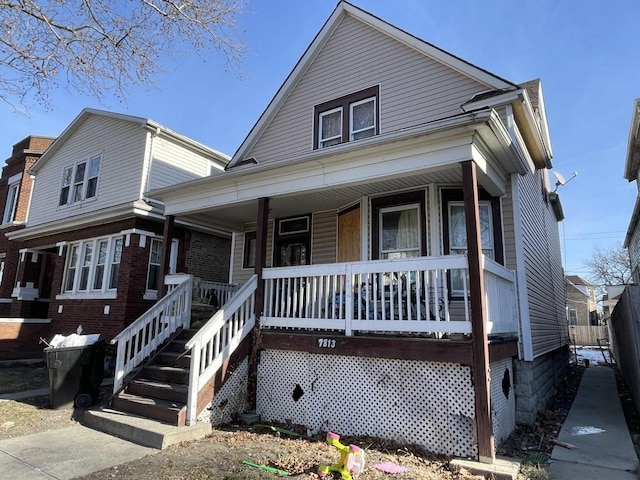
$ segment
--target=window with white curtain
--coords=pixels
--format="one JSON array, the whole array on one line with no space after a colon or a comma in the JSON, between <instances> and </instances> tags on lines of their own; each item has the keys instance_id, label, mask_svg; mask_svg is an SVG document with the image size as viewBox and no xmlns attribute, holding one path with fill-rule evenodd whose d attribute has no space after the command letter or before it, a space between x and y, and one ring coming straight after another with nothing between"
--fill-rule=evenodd
<instances>
[{"instance_id":1,"label":"window with white curtain","mask_svg":"<svg viewBox=\"0 0 640 480\"><path fill-rule=\"evenodd\" d=\"M421 255L421 237L420 204L409 204L400 206L384 207L379 209L379 250L379 258L386 259L417 257Z\"/></svg>"},{"instance_id":2,"label":"window with white curtain","mask_svg":"<svg viewBox=\"0 0 640 480\"><path fill-rule=\"evenodd\" d=\"M467 243L464 202L453 202L448 202L449 238L450 255L467 254ZM482 249L482 253L489 258L494 259L494 245L491 206L490 202L486 201L479 201L479 207L480 225ZM461 294L464 290L464 284L465 280L462 276L462 271L456 270L451 273L451 295ZM468 289L468 279L466 282Z\"/></svg>"}]
</instances>

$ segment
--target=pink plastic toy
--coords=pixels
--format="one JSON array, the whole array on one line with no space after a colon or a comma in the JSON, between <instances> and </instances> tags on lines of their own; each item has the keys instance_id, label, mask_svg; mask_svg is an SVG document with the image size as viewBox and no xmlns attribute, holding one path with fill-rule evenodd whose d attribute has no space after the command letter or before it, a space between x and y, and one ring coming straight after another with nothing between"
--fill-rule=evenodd
<instances>
[{"instance_id":1,"label":"pink plastic toy","mask_svg":"<svg viewBox=\"0 0 640 480\"><path fill-rule=\"evenodd\" d=\"M346 446L339 442L340 436L332 432L328 432L326 438L327 443L337 448L340 453L340 460L337 464L331 465L323 465L319 467L318 474L321 478L332 472L338 472L343 480L352 480L352 474L356 475L362 473L365 467L364 451L357 446L353 445Z\"/></svg>"}]
</instances>

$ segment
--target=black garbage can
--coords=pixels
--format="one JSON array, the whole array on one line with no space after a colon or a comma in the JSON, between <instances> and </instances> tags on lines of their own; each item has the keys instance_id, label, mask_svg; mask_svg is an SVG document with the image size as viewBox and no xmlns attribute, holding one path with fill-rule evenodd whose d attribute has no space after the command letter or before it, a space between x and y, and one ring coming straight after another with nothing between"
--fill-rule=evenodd
<instances>
[{"instance_id":1,"label":"black garbage can","mask_svg":"<svg viewBox=\"0 0 640 480\"><path fill-rule=\"evenodd\" d=\"M106 345L104 339L91 345L74 347L48 348L44 350L49 374L50 408L54 409L72 406L83 408L90 406L99 396L99 387L104 377L104 361Z\"/></svg>"}]
</instances>

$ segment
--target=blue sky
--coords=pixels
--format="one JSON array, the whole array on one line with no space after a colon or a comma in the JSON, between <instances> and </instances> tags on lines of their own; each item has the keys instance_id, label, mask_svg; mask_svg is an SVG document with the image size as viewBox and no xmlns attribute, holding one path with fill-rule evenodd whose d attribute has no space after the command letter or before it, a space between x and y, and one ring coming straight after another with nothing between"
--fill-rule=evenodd
<instances>
[{"instance_id":1,"label":"blue sky","mask_svg":"<svg viewBox=\"0 0 640 480\"><path fill-rule=\"evenodd\" d=\"M568 179L575 170L579 175L559 191L566 218L559 228L566 272L587 276L583 263L596 247L608 248L624 240L636 193L635 184L622 179L633 101L640 93L640 30L637 25L640 14L640 4L637 0L537 1L492 0L480 2L473 0L352 0L354 4L408 32L517 84L537 77L542 80L554 154L553 167ZM213 148L232 155L337 4L337 0L248 0L246 12L237 19L240 35L247 42L248 54L240 69L241 75L225 70L224 59L213 55L204 62L197 56L184 55L165 64L170 71L157 78L157 90L133 85L126 103L111 97L100 102L65 91L51 92L53 108L50 112L33 107L29 116L14 113L10 107L0 103L1 137L5 159L11 154L11 146L29 134L57 136L85 106L150 118Z\"/></svg>"}]
</instances>

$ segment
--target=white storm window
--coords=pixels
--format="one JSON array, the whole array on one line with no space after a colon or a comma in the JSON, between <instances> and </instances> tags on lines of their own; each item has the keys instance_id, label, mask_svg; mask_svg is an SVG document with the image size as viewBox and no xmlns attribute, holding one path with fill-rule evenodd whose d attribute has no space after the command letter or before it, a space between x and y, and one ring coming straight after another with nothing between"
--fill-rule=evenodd
<instances>
[{"instance_id":1,"label":"white storm window","mask_svg":"<svg viewBox=\"0 0 640 480\"><path fill-rule=\"evenodd\" d=\"M162 247L163 243L161 239L151 239L151 244L149 262L147 280L147 290L158 290L158 285L161 269L161 265Z\"/></svg>"},{"instance_id":2,"label":"white storm window","mask_svg":"<svg viewBox=\"0 0 640 480\"><path fill-rule=\"evenodd\" d=\"M22 174L9 178L9 182L8 190L5 207L2 224L6 224L10 223L14 221L17 207L20 183L21 175Z\"/></svg>"},{"instance_id":3,"label":"white storm window","mask_svg":"<svg viewBox=\"0 0 640 480\"><path fill-rule=\"evenodd\" d=\"M92 239L74 243L69 246L65 270L64 293L70 294L79 293L102 293L116 289L122 252L123 237L108 237L110 238Z\"/></svg>"},{"instance_id":4,"label":"white storm window","mask_svg":"<svg viewBox=\"0 0 640 480\"><path fill-rule=\"evenodd\" d=\"M341 143L342 143L342 108L338 108L319 114L319 148L323 148Z\"/></svg>"},{"instance_id":5,"label":"white storm window","mask_svg":"<svg viewBox=\"0 0 640 480\"><path fill-rule=\"evenodd\" d=\"M350 140L357 140L370 137L375 135L376 128L375 107L375 96L358 102L352 103L350 106Z\"/></svg>"},{"instance_id":6,"label":"white storm window","mask_svg":"<svg viewBox=\"0 0 640 480\"><path fill-rule=\"evenodd\" d=\"M453 255L466 254L468 250L467 243L464 202L449 202L448 206L450 254ZM481 233L482 253L489 258L494 259L494 245L491 206L489 202L481 201L479 204L480 228ZM461 270L454 270L451 274L451 295L461 295L464 290L465 279L463 279ZM465 283L468 287L468 278Z\"/></svg>"},{"instance_id":7,"label":"white storm window","mask_svg":"<svg viewBox=\"0 0 640 480\"><path fill-rule=\"evenodd\" d=\"M379 212L380 237L379 240L380 250L379 255L381 259L390 259L416 257L421 256L421 242L420 207L419 203L399 206L381 208Z\"/></svg>"},{"instance_id":8,"label":"white storm window","mask_svg":"<svg viewBox=\"0 0 640 480\"><path fill-rule=\"evenodd\" d=\"M101 159L101 155L91 157L89 160L82 161L72 166L65 167L63 171L59 201L59 206L80 202L84 200L96 197L98 181L100 173Z\"/></svg>"}]
</instances>

